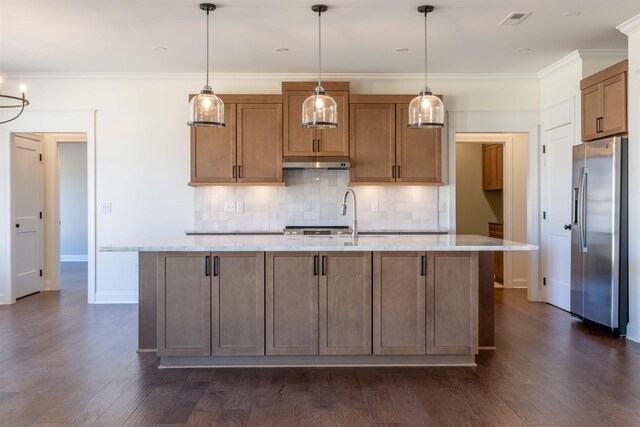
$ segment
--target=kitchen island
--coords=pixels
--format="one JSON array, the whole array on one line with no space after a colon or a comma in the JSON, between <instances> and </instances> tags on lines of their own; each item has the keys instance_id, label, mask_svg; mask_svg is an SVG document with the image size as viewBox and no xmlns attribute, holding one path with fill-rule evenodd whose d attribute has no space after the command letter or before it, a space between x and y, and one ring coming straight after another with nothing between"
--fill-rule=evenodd
<instances>
[{"instance_id":1,"label":"kitchen island","mask_svg":"<svg viewBox=\"0 0 640 427\"><path fill-rule=\"evenodd\" d=\"M362 365L367 366L420 365L472 366L479 346L493 346L493 251L537 251L535 246L479 236L453 235L396 235L362 236L355 240L348 236L313 236L233 235L229 236L186 236L180 238L101 247L101 251L138 251L140 256L139 309L139 351L156 351L161 358L161 367L202 366L313 366Z\"/></svg>"}]
</instances>

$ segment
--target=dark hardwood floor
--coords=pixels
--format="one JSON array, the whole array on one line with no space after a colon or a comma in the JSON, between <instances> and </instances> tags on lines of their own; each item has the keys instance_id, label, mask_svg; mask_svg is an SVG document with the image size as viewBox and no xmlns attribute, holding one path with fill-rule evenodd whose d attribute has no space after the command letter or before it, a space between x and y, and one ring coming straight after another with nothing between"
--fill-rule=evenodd
<instances>
[{"instance_id":1,"label":"dark hardwood floor","mask_svg":"<svg viewBox=\"0 0 640 427\"><path fill-rule=\"evenodd\" d=\"M561 310L539 303L528 303L522 290L496 290L497 350L481 352L477 368L379 368L158 370L155 354L136 354L136 305L87 305L85 291L68 290L32 295L9 307L0 307L0 426L60 425L228 425L232 426L255 425L301 426L308 425L378 426L423 425L493 425L512 426L529 425L620 426L640 425L640 345L614 338L587 329Z\"/></svg>"}]
</instances>

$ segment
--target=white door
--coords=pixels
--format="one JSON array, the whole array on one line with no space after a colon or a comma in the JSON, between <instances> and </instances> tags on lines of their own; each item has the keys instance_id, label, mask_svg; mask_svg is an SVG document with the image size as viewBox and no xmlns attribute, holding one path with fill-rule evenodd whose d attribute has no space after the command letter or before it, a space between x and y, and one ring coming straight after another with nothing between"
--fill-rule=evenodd
<instances>
[{"instance_id":1,"label":"white door","mask_svg":"<svg viewBox=\"0 0 640 427\"><path fill-rule=\"evenodd\" d=\"M41 216L43 203L42 180L41 141L22 136L14 135L13 142L12 183L13 217L13 269L14 297L19 298L42 290L41 272L43 261L42 221Z\"/></svg>"},{"instance_id":2,"label":"white door","mask_svg":"<svg viewBox=\"0 0 640 427\"><path fill-rule=\"evenodd\" d=\"M566 125L543 132L543 143L545 150L542 156L542 192L543 196L542 207L546 219L543 219L542 234L543 249L542 253L543 261L543 272L547 302L564 310L570 310L571 251L571 233L570 228L571 216L572 152L574 137L574 123Z\"/></svg>"}]
</instances>

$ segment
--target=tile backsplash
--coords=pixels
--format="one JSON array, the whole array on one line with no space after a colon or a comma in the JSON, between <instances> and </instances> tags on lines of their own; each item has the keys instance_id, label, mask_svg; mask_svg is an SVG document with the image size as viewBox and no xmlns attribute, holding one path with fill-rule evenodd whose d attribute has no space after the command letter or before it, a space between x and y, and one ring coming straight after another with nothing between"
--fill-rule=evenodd
<instances>
[{"instance_id":1,"label":"tile backsplash","mask_svg":"<svg viewBox=\"0 0 640 427\"><path fill-rule=\"evenodd\" d=\"M228 186L196 187L195 192L195 230L208 231L281 231L285 226L298 225L351 225L351 198L348 199L348 212L346 216L340 216L340 206L344 192L348 185L349 171L309 170L285 170L285 186L276 187L260 186ZM434 230L438 228L438 188L429 186L355 186L358 202L358 225L361 230ZM244 212L225 212L225 202L242 202ZM378 202L378 212L372 212L372 202Z\"/></svg>"}]
</instances>

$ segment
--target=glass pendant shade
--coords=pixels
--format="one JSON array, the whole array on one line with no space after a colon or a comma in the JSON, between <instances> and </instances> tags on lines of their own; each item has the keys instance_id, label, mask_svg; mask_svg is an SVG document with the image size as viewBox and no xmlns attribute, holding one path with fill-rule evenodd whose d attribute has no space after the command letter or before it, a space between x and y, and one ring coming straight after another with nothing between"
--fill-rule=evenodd
<instances>
[{"instance_id":1,"label":"glass pendant shade","mask_svg":"<svg viewBox=\"0 0 640 427\"><path fill-rule=\"evenodd\" d=\"M210 87L205 87L200 93L192 98L190 104L190 116L188 126L225 127L224 118L224 103L219 97L214 94Z\"/></svg>"},{"instance_id":2,"label":"glass pendant shade","mask_svg":"<svg viewBox=\"0 0 640 427\"><path fill-rule=\"evenodd\" d=\"M444 127L444 111L445 113L443 102L437 97L432 95L430 91L424 90L410 102L408 114L409 118L408 128L423 128Z\"/></svg>"},{"instance_id":3,"label":"glass pendant shade","mask_svg":"<svg viewBox=\"0 0 640 427\"><path fill-rule=\"evenodd\" d=\"M316 89L315 93L304 101L302 109L302 128L338 128L338 116L337 105L334 99L326 94L322 89Z\"/></svg>"}]
</instances>

